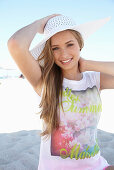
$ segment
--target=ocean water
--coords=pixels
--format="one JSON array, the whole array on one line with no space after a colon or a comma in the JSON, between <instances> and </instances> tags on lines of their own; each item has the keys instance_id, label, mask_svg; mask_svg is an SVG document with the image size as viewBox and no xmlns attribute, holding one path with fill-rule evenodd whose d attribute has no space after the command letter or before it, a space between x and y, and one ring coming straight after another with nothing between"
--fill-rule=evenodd
<instances>
[{"instance_id":1,"label":"ocean water","mask_svg":"<svg viewBox=\"0 0 114 170\"><path fill-rule=\"evenodd\" d=\"M15 69L8 69L0 68L0 79L11 78L19 77L21 75L20 71L19 71Z\"/></svg>"}]
</instances>

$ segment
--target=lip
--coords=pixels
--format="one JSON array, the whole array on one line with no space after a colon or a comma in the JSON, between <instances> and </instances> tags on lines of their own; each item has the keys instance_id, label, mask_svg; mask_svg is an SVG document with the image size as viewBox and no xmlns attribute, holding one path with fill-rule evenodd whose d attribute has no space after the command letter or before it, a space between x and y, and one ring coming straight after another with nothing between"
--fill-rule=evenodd
<instances>
[{"instance_id":1,"label":"lip","mask_svg":"<svg viewBox=\"0 0 114 170\"><path fill-rule=\"evenodd\" d=\"M71 59L67 59L70 61L64 63L64 62L61 61L62 64L65 65L69 64L72 60L74 58L69 58ZM68 60L64 60L62 61L66 61Z\"/></svg>"}]
</instances>

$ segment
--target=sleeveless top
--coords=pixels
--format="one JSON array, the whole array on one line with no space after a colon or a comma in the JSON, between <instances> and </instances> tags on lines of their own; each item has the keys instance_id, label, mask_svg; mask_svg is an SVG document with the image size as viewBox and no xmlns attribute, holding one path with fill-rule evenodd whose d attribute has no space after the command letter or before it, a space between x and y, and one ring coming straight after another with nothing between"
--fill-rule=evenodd
<instances>
[{"instance_id":1,"label":"sleeveless top","mask_svg":"<svg viewBox=\"0 0 114 170\"><path fill-rule=\"evenodd\" d=\"M100 96L101 91L100 90L100 72L90 71L83 72L83 78L79 81L66 79L65 77L63 80L63 93L62 98L63 110L60 103L59 105L60 115L60 124L59 129L53 131L48 140L44 140L41 136L40 152L38 170L95 170L101 170L105 167L109 165L105 159L100 155L100 149L98 144L97 133L97 127L100 117L102 110L102 102ZM60 102L61 104L61 99Z\"/></svg>"}]
</instances>

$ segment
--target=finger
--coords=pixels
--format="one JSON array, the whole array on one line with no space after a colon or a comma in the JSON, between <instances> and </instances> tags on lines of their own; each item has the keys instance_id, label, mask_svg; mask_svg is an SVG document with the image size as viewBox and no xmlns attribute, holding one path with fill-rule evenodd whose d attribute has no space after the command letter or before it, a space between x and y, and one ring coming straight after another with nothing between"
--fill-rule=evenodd
<instances>
[{"instance_id":1,"label":"finger","mask_svg":"<svg viewBox=\"0 0 114 170\"><path fill-rule=\"evenodd\" d=\"M49 15L52 16L58 16L62 14L51 14L53 15Z\"/></svg>"},{"instance_id":2,"label":"finger","mask_svg":"<svg viewBox=\"0 0 114 170\"><path fill-rule=\"evenodd\" d=\"M48 18L49 19L54 17L57 16L62 15L60 14L51 14L53 15L49 15Z\"/></svg>"}]
</instances>

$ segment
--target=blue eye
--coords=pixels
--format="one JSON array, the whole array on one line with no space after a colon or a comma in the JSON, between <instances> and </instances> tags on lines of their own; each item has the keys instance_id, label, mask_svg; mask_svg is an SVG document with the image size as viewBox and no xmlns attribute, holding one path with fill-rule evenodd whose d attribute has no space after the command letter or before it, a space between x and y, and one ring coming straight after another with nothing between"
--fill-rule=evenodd
<instances>
[{"instance_id":1,"label":"blue eye","mask_svg":"<svg viewBox=\"0 0 114 170\"><path fill-rule=\"evenodd\" d=\"M68 46L73 46L75 44L68 44Z\"/></svg>"},{"instance_id":2,"label":"blue eye","mask_svg":"<svg viewBox=\"0 0 114 170\"><path fill-rule=\"evenodd\" d=\"M52 48L53 51L58 49L58 47L54 48Z\"/></svg>"}]
</instances>

